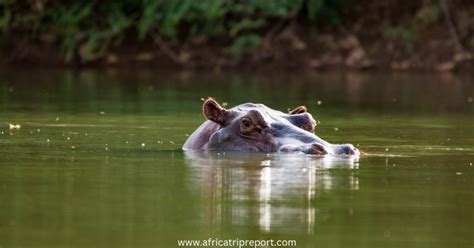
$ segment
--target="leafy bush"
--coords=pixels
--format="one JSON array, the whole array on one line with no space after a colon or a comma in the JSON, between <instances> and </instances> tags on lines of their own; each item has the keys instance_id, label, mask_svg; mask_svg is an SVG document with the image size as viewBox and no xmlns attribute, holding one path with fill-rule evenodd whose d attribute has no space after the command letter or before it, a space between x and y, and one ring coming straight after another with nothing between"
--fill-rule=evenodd
<instances>
[{"instance_id":1,"label":"leafy bush","mask_svg":"<svg viewBox=\"0 0 474 248\"><path fill-rule=\"evenodd\" d=\"M87 54L104 54L112 45L120 45L125 35L136 35L137 40L143 41L149 36L157 36L168 39L175 40L185 39L190 36L198 34L210 37L224 37L229 39L231 43L229 50L235 54L241 53L245 49L259 46L262 39L260 35L261 31L272 26L272 21L297 15L314 23L320 21L333 24L338 22L339 10L346 4L347 0L229 0L206 0L202 1L186 0L104 0L100 1L90 0L77 1L43 0L0 0L3 11L0 21L0 27L4 33L15 32L25 32L31 34L45 33L53 35L60 43L62 51L66 60L70 60L81 50L86 51L81 53L82 59L87 59Z\"/></svg>"}]
</instances>

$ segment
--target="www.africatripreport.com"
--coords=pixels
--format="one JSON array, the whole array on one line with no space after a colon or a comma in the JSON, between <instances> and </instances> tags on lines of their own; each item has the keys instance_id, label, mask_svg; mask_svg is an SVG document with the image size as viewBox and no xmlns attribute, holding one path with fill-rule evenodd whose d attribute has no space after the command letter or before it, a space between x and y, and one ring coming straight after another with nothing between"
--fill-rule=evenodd
<instances>
[{"instance_id":1,"label":"www.africatripreport.com","mask_svg":"<svg viewBox=\"0 0 474 248\"><path fill-rule=\"evenodd\" d=\"M178 246L181 247L239 247L237 248L251 247L255 248L260 247L296 247L296 240L275 240L271 239L265 240L256 240L234 239L230 239L208 238L210 239L198 240L177 240Z\"/></svg>"}]
</instances>

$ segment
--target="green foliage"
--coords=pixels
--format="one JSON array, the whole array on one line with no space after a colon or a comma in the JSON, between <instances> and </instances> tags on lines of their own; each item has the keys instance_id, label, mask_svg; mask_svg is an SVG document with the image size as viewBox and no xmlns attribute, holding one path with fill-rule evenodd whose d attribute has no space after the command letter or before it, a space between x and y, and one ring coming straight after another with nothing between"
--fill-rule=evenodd
<instances>
[{"instance_id":1,"label":"green foliage","mask_svg":"<svg viewBox=\"0 0 474 248\"><path fill-rule=\"evenodd\" d=\"M419 30L428 28L426 27L434 24L439 20L441 16L441 5L440 1L434 0L423 0L422 4L416 11L412 18L405 21L403 25L392 27L388 29L384 32L384 36L388 38L394 39L400 39L403 43L406 55L411 55L413 52L415 43Z\"/></svg>"},{"instance_id":2,"label":"green foliage","mask_svg":"<svg viewBox=\"0 0 474 248\"><path fill-rule=\"evenodd\" d=\"M238 37L235 41L232 46L228 48L228 52L232 54L237 55L242 53L244 49L249 49L251 50L256 48L261 44L262 40L260 36L254 33L250 33Z\"/></svg>"},{"instance_id":3,"label":"green foliage","mask_svg":"<svg viewBox=\"0 0 474 248\"><path fill-rule=\"evenodd\" d=\"M3 12L1 16L0 17L0 29L1 29L5 32L6 32L10 24L12 16L11 5L13 5L14 1L12 0L0 0L0 6L4 7L3 8Z\"/></svg>"},{"instance_id":4,"label":"green foliage","mask_svg":"<svg viewBox=\"0 0 474 248\"><path fill-rule=\"evenodd\" d=\"M340 16L339 12L348 2L348 0L331 0L333 1L325 0L307 0L303 2L302 8L306 10L306 15L309 21L313 22L321 21L329 24L334 25L338 24L340 20Z\"/></svg>"},{"instance_id":5,"label":"green foliage","mask_svg":"<svg viewBox=\"0 0 474 248\"><path fill-rule=\"evenodd\" d=\"M0 18L0 29L3 29L1 30L6 31L9 25L9 24L11 17L11 13L9 9L4 7L3 14Z\"/></svg>"},{"instance_id":6,"label":"green foliage","mask_svg":"<svg viewBox=\"0 0 474 248\"><path fill-rule=\"evenodd\" d=\"M230 23L230 29L229 33L233 38L241 32L249 30L254 30L259 28L265 25L265 20L260 19L254 20L248 18L244 18L244 19Z\"/></svg>"},{"instance_id":7,"label":"green foliage","mask_svg":"<svg viewBox=\"0 0 474 248\"><path fill-rule=\"evenodd\" d=\"M414 33L412 30L402 27L395 27L389 29L385 32L385 36L389 38L400 38L403 42L405 49L405 53L407 54L411 54L413 50L414 40Z\"/></svg>"},{"instance_id":8,"label":"green foliage","mask_svg":"<svg viewBox=\"0 0 474 248\"><path fill-rule=\"evenodd\" d=\"M262 40L261 35L266 28L270 28L276 20L284 18L294 17L298 15L313 22L325 22L331 24L337 23L340 10L348 0L250 0L243 1L233 0L206 0L202 1L186 0L105 0L101 1L89 0L78 1L44 0L0 0L1 11L0 22L0 28L5 32L26 31L33 34L46 33L54 35L60 43L65 59L70 60L77 56L86 59L105 53L111 46L120 44L125 35L136 34L138 40L143 41L150 35L157 35L163 38L170 39L184 40L191 35L204 35L210 38L215 37L225 38L231 42L229 50L234 54L239 54L247 48L255 48L259 46Z\"/></svg>"},{"instance_id":9,"label":"green foliage","mask_svg":"<svg viewBox=\"0 0 474 248\"><path fill-rule=\"evenodd\" d=\"M323 2L322 0L307 0L307 15L309 20L313 22L315 21L318 14L321 9Z\"/></svg>"}]
</instances>

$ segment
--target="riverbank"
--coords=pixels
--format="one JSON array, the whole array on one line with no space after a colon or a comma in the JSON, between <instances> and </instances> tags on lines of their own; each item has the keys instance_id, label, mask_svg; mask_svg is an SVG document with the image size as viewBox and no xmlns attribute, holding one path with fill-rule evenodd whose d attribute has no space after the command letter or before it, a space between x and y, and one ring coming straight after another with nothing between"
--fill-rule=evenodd
<instances>
[{"instance_id":1,"label":"riverbank","mask_svg":"<svg viewBox=\"0 0 474 248\"><path fill-rule=\"evenodd\" d=\"M0 46L2 64L17 64L86 67L108 66L169 67L198 69L203 68L218 70L235 69L253 70L257 69L318 70L346 69L357 70L403 70L426 71L471 71L474 67L474 19L474 4L468 1L435 1L412 2L408 1L371 1L362 5L345 0L337 6L329 5L330 1L322 1L323 7L319 8L314 21L307 10L310 5L306 0L299 6L284 9L283 14L260 14L262 6L257 6L244 16L233 17L234 10L225 12L221 19L217 18L210 27L221 31L203 31L203 25L196 27L196 31L189 30L194 27L186 18L174 24L173 36L162 31L166 23L155 22L156 27L144 32L139 29L143 18L131 19L126 23L137 22L137 27L127 23L121 29L117 18L107 33L107 25L102 25L105 31L95 32L83 30L96 30L95 22L79 21L74 30L68 22L54 26L46 21L39 22L47 28L33 28L10 21ZM31 7L35 12L48 10L48 4L42 7ZM87 5L93 18L94 9L101 6ZM118 12L124 15L134 16L132 12ZM188 10L189 15L197 13ZM44 13L39 20L44 20Z\"/></svg>"}]
</instances>

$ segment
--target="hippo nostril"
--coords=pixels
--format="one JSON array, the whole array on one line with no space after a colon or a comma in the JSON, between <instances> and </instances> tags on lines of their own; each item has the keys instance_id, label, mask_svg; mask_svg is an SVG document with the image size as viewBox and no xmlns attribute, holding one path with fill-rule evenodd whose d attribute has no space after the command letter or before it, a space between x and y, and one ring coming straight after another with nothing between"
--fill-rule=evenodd
<instances>
[{"instance_id":1,"label":"hippo nostril","mask_svg":"<svg viewBox=\"0 0 474 248\"><path fill-rule=\"evenodd\" d=\"M338 153L340 154L349 155L358 155L360 154L357 148L350 144L346 145L341 145Z\"/></svg>"},{"instance_id":2,"label":"hippo nostril","mask_svg":"<svg viewBox=\"0 0 474 248\"><path fill-rule=\"evenodd\" d=\"M316 143L313 144L311 144L306 150L302 151L307 154L319 155L323 155L328 154L328 152L324 146L324 145Z\"/></svg>"}]
</instances>

